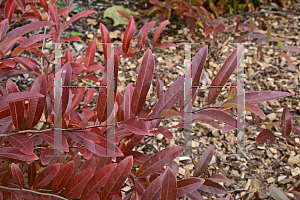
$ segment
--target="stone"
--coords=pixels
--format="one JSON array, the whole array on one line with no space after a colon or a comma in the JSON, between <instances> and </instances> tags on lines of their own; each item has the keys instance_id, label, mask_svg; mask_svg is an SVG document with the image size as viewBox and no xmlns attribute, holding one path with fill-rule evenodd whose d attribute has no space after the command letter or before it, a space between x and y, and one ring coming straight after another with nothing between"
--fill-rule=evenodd
<instances>
[{"instance_id":1,"label":"stone","mask_svg":"<svg viewBox=\"0 0 300 200\"><path fill-rule=\"evenodd\" d=\"M299 157L295 156L290 156L289 160L288 158L288 163L293 165L294 164L298 164L299 160Z\"/></svg>"},{"instance_id":2,"label":"stone","mask_svg":"<svg viewBox=\"0 0 300 200\"><path fill-rule=\"evenodd\" d=\"M277 150L276 149L271 147L271 148L268 149L274 154L277 154Z\"/></svg>"},{"instance_id":3,"label":"stone","mask_svg":"<svg viewBox=\"0 0 300 200\"><path fill-rule=\"evenodd\" d=\"M276 118L276 113L271 113L267 115L267 117L270 121L274 121L277 117Z\"/></svg>"},{"instance_id":4,"label":"stone","mask_svg":"<svg viewBox=\"0 0 300 200\"><path fill-rule=\"evenodd\" d=\"M278 182L279 182L286 178L288 176L282 175L284 176L279 176L278 178Z\"/></svg>"},{"instance_id":5,"label":"stone","mask_svg":"<svg viewBox=\"0 0 300 200\"><path fill-rule=\"evenodd\" d=\"M272 177L268 178L267 181L268 183L272 183L276 181L276 179Z\"/></svg>"},{"instance_id":6,"label":"stone","mask_svg":"<svg viewBox=\"0 0 300 200\"><path fill-rule=\"evenodd\" d=\"M73 43L76 51L78 51L82 50L85 46L84 44L74 43Z\"/></svg>"},{"instance_id":7,"label":"stone","mask_svg":"<svg viewBox=\"0 0 300 200\"><path fill-rule=\"evenodd\" d=\"M298 167L295 168L291 170L292 176L296 176L300 174L300 168Z\"/></svg>"}]
</instances>

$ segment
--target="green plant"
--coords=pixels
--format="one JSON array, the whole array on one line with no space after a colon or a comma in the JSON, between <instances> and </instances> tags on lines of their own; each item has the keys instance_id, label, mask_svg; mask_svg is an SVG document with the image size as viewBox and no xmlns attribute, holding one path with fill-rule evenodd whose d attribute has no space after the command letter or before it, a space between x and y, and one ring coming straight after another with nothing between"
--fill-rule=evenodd
<instances>
[{"instance_id":1,"label":"green plant","mask_svg":"<svg viewBox=\"0 0 300 200\"><path fill-rule=\"evenodd\" d=\"M72 5L73 9L70 13L71 16L73 16L78 13L82 11L83 11L83 9L79 7L78 3L73 3ZM56 3L57 9L60 9L68 6L66 2L63 0L58 0Z\"/></svg>"}]
</instances>

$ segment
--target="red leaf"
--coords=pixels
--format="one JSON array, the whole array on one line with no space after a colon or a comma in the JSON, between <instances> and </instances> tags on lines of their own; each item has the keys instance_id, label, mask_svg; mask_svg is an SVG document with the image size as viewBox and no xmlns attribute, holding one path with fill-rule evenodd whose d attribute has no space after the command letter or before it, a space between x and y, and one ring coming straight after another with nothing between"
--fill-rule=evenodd
<instances>
[{"instance_id":1,"label":"red leaf","mask_svg":"<svg viewBox=\"0 0 300 200\"><path fill-rule=\"evenodd\" d=\"M295 46L284 46L283 45L282 50L287 50L295 52L299 52L298 53L300 52L300 48Z\"/></svg>"},{"instance_id":2,"label":"red leaf","mask_svg":"<svg viewBox=\"0 0 300 200\"><path fill-rule=\"evenodd\" d=\"M2 181L2 185L4 185L4 186L8 184L8 182L12 179L13 175L10 167L3 176Z\"/></svg>"},{"instance_id":3,"label":"red leaf","mask_svg":"<svg viewBox=\"0 0 300 200\"><path fill-rule=\"evenodd\" d=\"M241 104L245 103L245 110L257 115L263 119L267 118L265 116L265 115L261 109L255 105L252 104L248 102L238 102L239 103L243 103ZM221 105L224 107L232 107L236 108L239 107L240 109L244 109L243 106L244 105L237 104L237 102L234 103L228 103Z\"/></svg>"},{"instance_id":4,"label":"red leaf","mask_svg":"<svg viewBox=\"0 0 300 200\"><path fill-rule=\"evenodd\" d=\"M13 147L15 147L19 148L21 152L27 155L32 155L33 153L33 143L27 136L22 134L17 134L19 135L14 135L7 138L7 140L11 143Z\"/></svg>"},{"instance_id":5,"label":"red leaf","mask_svg":"<svg viewBox=\"0 0 300 200\"><path fill-rule=\"evenodd\" d=\"M142 61L140 65L139 73L137 78L136 85L133 92L133 96L136 97L132 99L131 106L132 112L134 115L138 115L140 113L144 106L148 92L150 88L152 82L154 70L154 58L152 53L150 49L148 49L144 55Z\"/></svg>"},{"instance_id":6,"label":"red leaf","mask_svg":"<svg viewBox=\"0 0 300 200\"><path fill-rule=\"evenodd\" d=\"M138 135L147 135L149 134L149 130L147 126L140 120L134 117L135 118L131 118L122 122L118 125L121 129L122 128L126 129L131 132Z\"/></svg>"},{"instance_id":7,"label":"red leaf","mask_svg":"<svg viewBox=\"0 0 300 200\"><path fill-rule=\"evenodd\" d=\"M205 170L208 166L211 161L212 158L214 153L214 148L213 146L209 148L205 150L205 151L200 158L197 164L196 164L193 176L196 177L200 176Z\"/></svg>"},{"instance_id":8,"label":"red leaf","mask_svg":"<svg viewBox=\"0 0 300 200\"><path fill-rule=\"evenodd\" d=\"M205 179L205 181L201 187L198 189L209 193L218 194L225 194L229 192L223 187L223 186L208 179Z\"/></svg>"},{"instance_id":9,"label":"red leaf","mask_svg":"<svg viewBox=\"0 0 300 200\"><path fill-rule=\"evenodd\" d=\"M173 137L173 133L166 129L156 129L158 130L150 131L154 134L155 134L156 137L158 134L162 134L163 136L169 140L171 140Z\"/></svg>"},{"instance_id":10,"label":"red leaf","mask_svg":"<svg viewBox=\"0 0 300 200\"><path fill-rule=\"evenodd\" d=\"M181 94L182 90L184 86L184 76L182 75L167 89L156 104L153 110L152 118L160 117L161 116L161 112L165 109L170 109L178 100ZM158 127L160 121L154 120L153 119L152 123L155 128Z\"/></svg>"},{"instance_id":11,"label":"red leaf","mask_svg":"<svg viewBox=\"0 0 300 200\"><path fill-rule=\"evenodd\" d=\"M187 197L191 198L193 200L205 200L203 198L198 191L195 191L189 194L187 194Z\"/></svg>"},{"instance_id":12,"label":"red leaf","mask_svg":"<svg viewBox=\"0 0 300 200\"><path fill-rule=\"evenodd\" d=\"M14 14L14 10L16 6L16 1L12 0L8 0L5 5L5 11L4 15L6 19L7 18L9 23L11 23L13 12Z\"/></svg>"},{"instance_id":13,"label":"red leaf","mask_svg":"<svg viewBox=\"0 0 300 200\"><path fill-rule=\"evenodd\" d=\"M152 49L162 48L177 47L177 45L172 43L159 43L155 45Z\"/></svg>"},{"instance_id":14,"label":"red leaf","mask_svg":"<svg viewBox=\"0 0 300 200\"><path fill-rule=\"evenodd\" d=\"M147 23L140 29L138 37L138 49L141 50L141 49L144 44L144 38L148 36L148 32L152 29L156 22L154 21Z\"/></svg>"},{"instance_id":15,"label":"red leaf","mask_svg":"<svg viewBox=\"0 0 300 200\"><path fill-rule=\"evenodd\" d=\"M64 196L68 198L74 198L80 195L80 194L82 190L92 177L95 170L94 168L89 168L80 172L71 179L66 186L65 193L64 191Z\"/></svg>"},{"instance_id":16,"label":"red leaf","mask_svg":"<svg viewBox=\"0 0 300 200\"><path fill-rule=\"evenodd\" d=\"M236 49L235 49L227 59L213 80L211 84L211 86L216 86L214 87L210 87L208 95L208 104L209 104L213 103L221 92L222 87L218 87L224 85L225 85L229 78L236 68L241 58L243 50L243 46L241 45Z\"/></svg>"},{"instance_id":17,"label":"red leaf","mask_svg":"<svg viewBox=\"0 0 300 200\"><path fill-rule=\"evenodd\" d=\"M84 100L84 105L86 105L90 103L93 97L95 89L95 87L92 87L91 89L90 87L86 93Z\"/></svg>"},{"instance_id":18,"label":"red leaf","mask_svg":"<svg viewBox=\"0 0 300 200\"><path fill-rule=\"evenodd\" d=\"M73 173L74 169L74 161L71 161L69 162L61 168L55 177L52 183L52 189L53 193L57 193L63 189L71 177Z\"/></svg>"},{"instance_id":19,"label":"red leaf","mask_svg":"<svg viewBox=\"0 0 300 200\"><path fill-rule=\"evenodd\" d=\"M35 92L22 92L21 95L18 93L11 93L0 97L0 105L5 103L9 103L22 100L27 99L42 97L44 96L40 94Z\"/></svg>"},{"instance_id":20,"label":"red leaf","mask_svg":"<svg viewBox=\"0 0 300 200\"><path fill-rule=\"evenodd\" d=\"M29 104L28 112L27 117L27 123L29 128L31 128L35 127L38 123L43 113L46 101L47 87L46 89L47 84L46 83L46 79L44 74L43 74L36 78L36 79L33 85L32 84L31 92L36 92L41 94L45 96L44 97L32 99L30 99Z\"/></svg>"},{"instance_id":21,"label":"red leaf","mask_svg":"<svg viewBox=\"0 0 300 200\"><path fill-rule=\"evenodd\" d=\"M205 28L205 37L209 36L213 30L213 27L211 26L207 26L209 27Z\"/></svg>"},{"instance_id":22,"label":"red leaf","mask_svg":"<svg viewBox=\"0 0 300 200\"><path fill-rule=\"evenodd\" d=\"M111 163L112 158L110 157L101 157L98 162L97 166L96 167L95 174L97 172L102 168L107 165Z\"/></svg>"},{"instance_id":23,"label":"red leaf","mask_svg":"<svg viewBox=\"0 0 300 200\"><path fill-rule=\"evenodd\" d=\"M245 93L245 97L244 95L239 95L236 99L235 97L230 99L223 103L224 104L229 103L233 103L237 101L239 102L244 101L251 103L258 103L264 101L276 100L276 99L288 96L290 96L295 95L287 92L275 91L255 91L251 92Z\"/></svg>"},{"instance_id":24,"label":"red leaf","mask_svg":"<svg viewBox=\"0 0 300 200\"><path fill-rule=\"evenodd\" d=\"M91 41L86 51L85 67L88 68L88 67L93 65L96 51L96 45L94 41Z\"/></svg>"},{"instance_id":25,"label":"red leaf","mask_svg":"<svg viewBox=\"0 0 300 200\"><path fill-rule=\"evenodd\" d=\"M41 132L38 136L43 139L51 146L54 148L62 148L58 150L61 150L65 152L69 152L69 148L68 143L66 139L62 134L58 132L55 134L54 130L52 130L42 133ZM58 141L59 140L61 141Z\"/></svg>"},{"instance_id":26,"label":"red leaf","mask_svg":"<svg viewBox=\"0 0 300 200\"><path fill-rule=\"evenodd\" d=\"M127 120L134 116L131 109L132 98L134 90L134 87L129 83L126 88L124 96L124 100L123 104L124 110L124 120Z\"/></svg>"},{"instance_id":27,"label":"red leaf","mask_svg":"<svg viewBox=\"0 0 300 200\"><path fill-rule=\"evenodd\" d=\"M59 171L60 165L59 163L54 163L56 164L53 164L44 169L36 178L33 185L33 189L41 189L43 188L51 182Z\"/></svg>"},{"instance_id":28,"label":"red leaf","mask_svg":"<svg viewBox=\"0 0 300 200\"><path fill-rule=\"evenodd\" d=\"M130 152L131 152L132 149L142 140L144 136L142 135L137 135L132 133L131 135L127 136L123 142L121 143L120 148L122 152L126 155Z\"/></svg>"},{"instance_id":29,"label":"red leaf","mask_svg":"<svg viewBox=\"0 0 300 200\"><path fill-rule=\"evenodd\" d=\"M103 51L105 59L107 59L107 44L104 43L111 43L111 41L108 30L107 29L102 23L100 23L100 27L102 40Z\"/></svg>"},{"instance_id":30,"label":"red leaf","mask_svg":"<svg viewBox=\"0 0 300 200\"><path fill-rule=\"evenodd\" d=\"M155 200L160 199L161 195L161 190L163 178L164 176L162 175L158 177L147 187L147 188L144 193L141 200Z\"/></svg>"},{"instance_id":31,"label":"red leaf","mask_svg":"<svg viewBox=\"0 0 300 200\"><path fill-rule=\"evenodd\" d=\"M179 146L173 146L175 147L170 147L163 150L150 157L149 159L142 164L137 172L137 176L138 178L142 178L146 177L151 174L157 171L163 167L164 166L168 164L184 151L184 148Z\"/></svg>"},{"instance_id":32,"label":"red leaf","mask_svg":"<svg viewBox=\"0 0 300 200\"><path fill-rule=\"evenodd\" d=\"M21 192L19 191L15 191L11 192L11 200L22 200L23 199L21 195Z\"/></svg>"},{"instance_id":33,"label":"red leaf","mask_svg":"<svg viewBox=\"0 0 300 200\"><path fill-rule=\"evenodd\" d=\"M16 101L12 103L9 103L9 107L13 123L16 129L18 130L22 129L22 127L24 120L24 106L23 101ZM8 94L13 93L20 93L20 92L17 86L14 82L9 79L6 84L6 89Z\"/></svg>"},{"instance_id":34,"label":"red leaf","mask_svg":"<svg viewBox=\"0 0 300 200\"><path fill-rule=\"evenodd\" d=\"M83 17L87 17L89 14L93 13L97 13L97 11L91 10L86 10L81 12L80 12L76 14L72 17L71 17L69 21L67 22L65 27L67 28L71 23Z\"/></svg>"},{"instance_id":35,"label":"red leaf","mask_svg":"<svg viewBox=\"0 0 300 200\"><path fill-rule=\"evenodd\" d=\"M268 130L270 129L265 129L263 130L262 130L256 138L256 141L260 143L273 142L276 140L275 136L272 131Z\"/></svg>"},{"instance_id":36,"label":"red leaf","mask_svg":"<svg viewBox=\"0 0 300 200\"><path fill-rule=\"evenodd\" d=\"M33 36L24 41L23 43L13 50L15 51L12 52L12 56L14 57L22 52L27 49L31 47L30 46L41 40L48 38L52 36L51 34L39 34L34 36Z\"/></svg>"},{"instance_id":37,"label":"red leaf","mask_svg":"<svg viewBox=\"0 0 300 200\"><path fill-rule=\"evenodd\" d=\"M22 161L31 162L35 160L38 160L38 157L34 153L31 155L27 155L22 153L18 148L12 147L1 147L0 150L0 158L3 160L9 160L13 159Z\"/></svg>"},{"instance_id":38,"label":"red leaf","mask_svg":"<svg viewBox=\"0 0 300 200\"><path fill-rule=\"evenodd\" d=\"M53 25L55 24L54 22L44 21L40 21L36 22L33 22L20 27L14 29L6 34L5 38L4 38L0 41L3 41L7 39L7 38L11 38L18 35L19 36L30 32L36 29L38 29L47 26Z\"/></svg>"},{"instance_id":39,"label":"red leaf","mask_svg":"<svg viewBox=\"0 0 300 200\"><path fill-rule=\"evenodd\" d=\"M130 42L133 36L135 29L135 25L133 17L131 17L129 21L126 29L124 35L123 40L122 49L125 54L127 53L130 45Z\"/></svg>"},{"instance_id":40,"label":"red leaf","mask_svg":"<svg viewBox=\"0 0 300 200\"><path fill-rule=\"evenodd\" d=\"M176 178L173 172L172 171L168 166L165 172L162 183L161 194L161 200L176 200L177 196L177 185Z\"/></svg>"},{"instance_id":41,"label":"red leaf","mask_svg":"<svg viewBox=\"0 0 300 200\"><path fill-rule=\"evenodd\" d=\"M189 178L185 179L177 181L177 198L179 198L191 193L195 191L197 192L197 189L203 184L205 180L201 178Z\"/></svg>"},{"instance_id":42,"label":"red leaf","mask_svg":"<svg viewBox=\"0 0 300 200\"><path fill-rule=\"evenodd\" d=\"M43 21L43 20L39 12L34 6L30 5L29 5L34 12L35 15L39 21Z\"/></svg>"},{"instance_id":43,"label":"red leaf","mask_svg":"<svg viewBox=\"0 0 300 200\"><path fill-rule=\"evenodd\" d=\"M161 80L158 76L156 81L157 83L157 97L159 100L162 95L164 91L163 89L164 85L163 81L161 81Z\"/></svg>"},{"instance_id":44,"label":"red leaf","mask_svg":"<svg viewBox=\"0 0 300 200\"><path fill-rule=\"evenodd\" d=\"M81 197L81 199L86 200L84 199L89 199L100 190L100 189L106 182L114 169L116 168L117 164L115 163L104 166L103 168L102 168L96 173L95 174L88 183L83 190Z\"/></svg>"},{"instance_id":45,"label":"red leaf","mask_svg":"<svg viewBox=\"0 0 300 200\"><path fill-rule=\"evenodd\" d=\"M47 0L39 0L40 3L46 12L48 13L48 5L46 1Z\"/></svg>"},{"instance_id":46,"label":"red leaf","mask_svg":"<svg viewBox=\"0 0 300 200\"><path fill-rule=\"evenodd\" d=\"M279 51L279 52L286 60L291 68L294 68L292 59L285 53L283 51Z\"/></svg>"},{"instance_id":47,"label":"red leaf","mask_svg":"<svg viewBox=\"0 0 300 200\"><path fill-rule=\"evenodd\" d=\"M212 31L212 33L219 33L224 31L225 29L225 28L222 24L218 24L220 25L215 26Z\"/></svg>"},{"instance_id":48,"label":"red leaf","mask_svg":"<svg viewBox=\"0 0 300 200\"><path fill-rule=\"evenodd\" d=\"M28 175L28 183L29 187L33 187L32 186L35 180L36 176L36 165L34 161L32 162L28 165L27 173Z\"/></svg>"},{"instance_id":49,"label":"red leaf","mask_svg":"<svg viewBox=\"0 0 300 200\"><path fill-rule=\"evenodd\" d=\"M236 33L239 27L240 21L240 16L238 14L236 17L237 19L236 20L237 24L236 25L235 31Z\"/></svg>"},{"instance_id":50,"label":"red leaf","mask_svg":"<svg viewBox=\"0 0 300 200\"><path fill-rule=\"evenodd\" d=\"M81 165L78 171L79 171L79 172L84 170L88 168L94 168L95 166L95 157L93 157L89 158L89 159L84 161Z\"/></svg>"},{"instance_id":51,"label":"red leaf","mask_svg":"<svg viewBox=\"0 0 300 200\"><path fill-rule=\"evenodd\" d=\"M89 74L89 75L83 77L83 79L88 79L93 81L98 82L99 80L97 76L93 74Z\"/></svg>"},{"instance_id":52,"label":"red leaf","mask_svg":"<svg viewBox=\"0 0 300 200\"><path fill-rule=\"evenodd\" d=\"M107 115L106 117L107 108L106 104L107 100L107 93L106 88L99 88L99 94L97 104L97 117L99 121L99 122L103 122L107 120L106 119Z\"/></svg>"},{"instance_id":53,"label":"red leaf","mask_svg":"<svg viewBox=\"0 0 300 200\"><path fill-rule=\"evenodd\" d=\"M54 155L54 149L49 148L45 148L47 149L43 149L41 152L41 156L40 154L41 159L41 163L44 165L46 165L53 159Z\"/></svg>"},{"instance_id":54,"label":"red leaf","mask_svg":"<svg viewBox=\"0 0 300 200\"><path fill-rule=\"evenodd\" d=\"M211 179L210 180L218 183L221 182L225 182L229 181L229 179L222 175L218 174L215 174L211 177L207 179Z\"/></svg>"},{"instance_id":55,"label":"red leaf","mask_svg":"<svg viewBox=\"0 0 300 200\"><path fill-rule=\"evenodd\" d=\"M29 71L34 71L38 73L39 74L41 74L40 70L38 69L37 64L35 61L30 59L31 58L18 57L14 57L15 60L21 64Z\"/></svg>"},{"instance_id":56,"label":"red leaf","mask_svg":"<svg viewBox=\"0 0 300 200\"><path fill-rule=\"evenodd\" d=\"M156 30L153 37L152 44L154 45L159 37L161 33L166 26L168 24L169 20L166 20L162 22Z\"/></svg>"},{"instance_id":57,"label":"red leaf","mask_svg":"<svg viewBox=\"0 0 300 200\"><path fill-rule=\"evenodd\" d=\"M102 198L100 199L109 199L117 193L122 187L129 174L130 174L133 163L133 158L132 156L128 156L118 164L109 177L102 191Z\"/></svg>"},{"instance_id":58,"label":"red leaf","mask_svg":"<svg viewBox=\"0 0 300 200\"><path fill-rule=\"evenodd\" d=\"M24 183L24 177L22 172L19 167L19 166L14 163L12 163L11 167L11 171L16 182L20 187L23 187Z\"/></svg>"}]
</instances>

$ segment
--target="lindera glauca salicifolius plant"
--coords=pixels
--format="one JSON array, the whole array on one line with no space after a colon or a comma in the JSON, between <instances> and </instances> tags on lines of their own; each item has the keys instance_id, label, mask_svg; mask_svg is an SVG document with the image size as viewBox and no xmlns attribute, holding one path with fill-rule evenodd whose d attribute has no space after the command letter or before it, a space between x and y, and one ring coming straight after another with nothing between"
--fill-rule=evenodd
<instances>
[{"instance_id":1,"label":"lindera glauca salicifolius plant","mask_svg":"<svg viewBox=\"0 0 300 200\"><path fill-rule=\"evenodd\" d=\"M31 23L6 33L10 23L8 19L2 19L1 39L1 78L18 74L26 73L37 76L29 91L20 91L17 85L11 80L6 81L5 88L0 86L0 157L1 161L0 178L0 196L6 199L106 199L176 199L186 196L192 199L202 199L200 191L224 195L229 192L220 184L229 180L219 173L208 178L205 173L214 153L214 147L208 148L201 156L194 169L193 177L177 181L178 164L173 160L185 150L180 146L169 147L153 155L147 155L134 150L135 146L142 141L146 135L162 134L168 139L172 139L173 135L168 129L172 127L160 127L160 121L176 115L184 117L184 76L180 76L164 93L162 82L158 86L158 102L150 109L143 108L152 82L155 65L152 50L156 48L175 47L170 43L156 43L167 22L160 23L152 39L152 47L145 47L148 33L154 26L156 22L149 22L139 31L137 48L131 48L130 43L135 31L134 20L130 20L124 35L123 44L114 49L114 54L108 49L111 42L108 31L103 24L99 24L102 38L104 59L102 63L94 64L96 46L94 42L90 42L84 57L75 60L67 48L61 67L63 85L68 86L83 78L98 82L99 78L90 72L103 69L100 85L110 87L113 76L118 80L118 59L122 57L135 57L134 52L145 50L135 85L128 84L123 97L118 91L114 93L115 105L114 110L108 110L108 90L100 88L95 109L87 108L76 109L84 97L85 106L91 102L95 89L90 88L84 96L85 90L63 87L61 105L55 107L54 94L54 75L53 62L54 54L45 54L39 49L46 42L63 42L62 33L71 22L94 11L87 11L74 15L68 22L62 23L66 18L58 13L53 2L48 5L46 1L39 1L45 11L51 16L52 22L40 21ZM199 120L220 129L216 120L224 122L228 128L235 129L236 121L229 109L235 106L227 102L217 105L213 105L221 91L215 88L210 88L207 103L213 106L201 108L193 113L192 122ZM267 91L246 92L246 107L252 113L264 118L262 111L253 104L261 101L272 100L290 95L290 93ZM241 57L243 49L240 45L227 59L214 79L211 85L224 85L236 68ZM208 46L203 46L194 57L192 65L193 86L199 85L201 75L208 53ZM51 27L45 36L32 37L28 39L19 36L46 25ZM113 111L116 115L114 138L112 142L105 133L108 128L107 124L114 116ZM29 51L43 58L41 63L32 58L15 57L23 51ZM130 190L125 192L121 189L128 178L130 182ZM41 129L37 125L44 114L47 121ZM69 6L64 13L67 17L71 9L72 2L66 1ZM192 103L196 100L197 89L190 90L193 96ZM171 128L182 128L183 120ZM30 16L34 16L38 19L38 13L30 6L33 11ZM112 146L114 150L113 156L107 157ZM57 121L62 123L60 130L55 127ZM60 112L62 117L58 121L55 113ZM235 103L235 92L229 100ZM63 156L54 156L58 149ZM111 67L115 68L113 74L108 74ZM139 170L133 169L133 164L139 165ZM79 39L71 36L67 41ZM234 198L228 193L226 200ZM12 49L17 42L22 44ZM20 64L24 66L27 70L20 69ZM36 43L44 39L48 41L41 43ZM114 59L113 66L108 65ZM57 135L58 130L62 135ZM287 115L284 119L289 120Z\"/></svg>"}]
</instances>

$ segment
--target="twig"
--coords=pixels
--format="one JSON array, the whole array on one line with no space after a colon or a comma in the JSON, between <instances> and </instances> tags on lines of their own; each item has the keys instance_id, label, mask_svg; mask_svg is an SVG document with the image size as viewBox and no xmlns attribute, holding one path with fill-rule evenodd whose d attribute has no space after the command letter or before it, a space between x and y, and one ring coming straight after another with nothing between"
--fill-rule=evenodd
<instances>
[{"instance_id":1,"label":"twig","mask_svg":"<svg viewBox=\"0 0 300 200\"><path fill-rule=\"evenodd\" d=\"M50 196L58 198L65 200L69 200L67 198L61 197L62 196L52 194L39 192L27 189L19 188L13 188L2 186L0 186L1 189L9 190L14 191L23 191L32 193L42 195Z\"/></svg>"},{"instance_id":2,"label":"twig","mask_svg":"<svg viewBox=\"0 0 300 200\"><path fill-rule=\"evenodd\" d=\"M9 134L0 134L0 137L7 137L18 134L27 133L41 133L53 130L60 131L69 131L82 130L98 127L102 127L113 126L115 125L109 124L107 125L100 125L88 126L84 128L77 128L63 129L59 129L55 128L40 130L25 130L16 132Z\"/></svg>"},{"instance_id":3,"label":"twig","mask_svg":"<svg viewBox=\"0 0 300 200\"><path fill-rule=\"evenodd\" d=\"M15 25L18 21L19 20L15 21L15 22L10 24L9 27L9 28ZM21 15L23 15L31 10L31 8L27 9L29 10L23 11L25 12Z\"/></svg>"}]
</instances>

